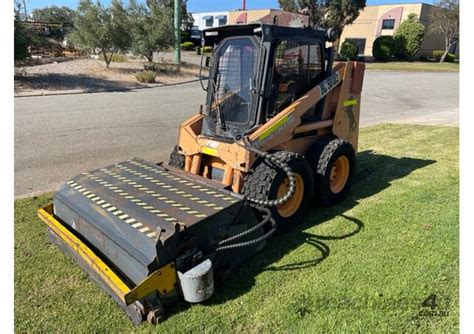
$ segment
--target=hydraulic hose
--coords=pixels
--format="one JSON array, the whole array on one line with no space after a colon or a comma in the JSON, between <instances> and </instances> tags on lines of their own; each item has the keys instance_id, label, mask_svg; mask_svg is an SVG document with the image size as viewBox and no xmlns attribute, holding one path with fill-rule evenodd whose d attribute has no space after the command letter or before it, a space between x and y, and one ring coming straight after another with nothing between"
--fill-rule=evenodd
<instances>
[{"instance_id":1,"label":"hydraulic hose","mask_svg":"<svg viewBox=\"0 0 474 334\"><path fill-rule=\"evenodd\" d=\"M224 250L250 246L251 245L262 241L270 237L276 230L277 226L275 221L271 216L271 212L269 208L281 205L290 199L293 195L295 191L296 185L295 177L293 172L285 160L285 156L276 156L276 155L261 151L251 145L245 136L241 142L239 137L234 141L240 146L254 153L271 162L284 171L288 178L290 183L288 191L281 197L273 200L263 200L250 197L245 197L245 199L252 203L255 209L265 212L263 220L253 227L238 234L223 240L217 243L216 252ZM230 242L241 238L253 232L267 224L269 222L271 222L271 229L263 235L257 238L251 240L233 244L227 244Z\"/></svg>"},{"instance_id":2,"label":"hydraulic hose","mask_svg":"<svg viewBox=\"0 0 474 334\"><path fill-rule=\"evenodd\" d=\"M269 238L276 230L276 223L271 216L271 211L267 208L256 208L262 211L265 211L266 215L264 219L256 225L251 228L240 233L236 235L220 241L217 245L218 246L215 250L216 252L224 250L237 248L250 246L250 245L258 243ZM257 238L251 240L233 244L225 245L227 243L234 240L241 238L246 235L264 226L264 225L270 221L272 225L269 231L263 235Z\"/></svg>"},{"instance_id":3,"label":"hydraulic hose","mask_svg":"<svg viewBox=\"0 0 474 334\"><path fill-rule=\"evenodd\" d=\"M284 159L284 157L278 157L273 154L266 152L261 151L251 145L248 141L246 137L244 137L243 141L236 140L236 143L240 146L258 155L271 162L284 171L288 178L290 183L288 191L281 197L271 200L265 200L249 197L244 197L249 201L262 207L273 207L278 206L284 203L290 199L293 195L295 191L296 185L295 177L293 172L289 166Z\"/></svg>"},{"instance_id":4,"label":"hydraulic hose","mask_svg":"<svg viewBox=\"0 0 474 334\"><path fill-rule=\"evenodd\" d=\"M238 234L223 240L217 243L219 244L216 245L220 246L233 240L238 239L256 230L264 225L271 219L271 215L269 210L265 208L262 208L261 211L266 211L266 215L264 219L259 223L253 227Z\"/></svg>"}]
</instances>

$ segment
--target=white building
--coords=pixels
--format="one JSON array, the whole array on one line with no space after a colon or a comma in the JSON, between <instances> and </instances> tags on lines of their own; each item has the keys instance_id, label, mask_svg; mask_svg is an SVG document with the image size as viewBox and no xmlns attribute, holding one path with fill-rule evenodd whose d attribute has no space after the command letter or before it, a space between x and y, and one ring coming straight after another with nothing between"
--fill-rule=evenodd
<instances>
[{"instance_id":1,"label":"white building","mask_svg":"<svg viewBox=\"0 0 474 334\"><path fill-rule=\"evenodd\" d=\"M191 13L194 19L194 23L193 30L199 30L201 31L207 28L214 27L222 26L228 23L229 12L207 12L203 13Z\"/></svg>"}]
</instances>

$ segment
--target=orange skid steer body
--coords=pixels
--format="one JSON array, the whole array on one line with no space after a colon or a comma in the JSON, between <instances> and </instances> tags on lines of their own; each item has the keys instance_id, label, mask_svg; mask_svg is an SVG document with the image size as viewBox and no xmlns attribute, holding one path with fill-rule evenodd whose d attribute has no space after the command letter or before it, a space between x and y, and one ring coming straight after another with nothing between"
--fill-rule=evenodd
<instances>
[{"instance_id":1,"label":"orange skid steer body","mask_svg":"<svg viewBox=\"0 0 474 334\"><path fill-rule=\"evenodd\" d=\"M206 29L203 33L203 47L212 48L211 56L202 58L202 69L209 69L207 87L201 82L207 93L205 106L201 106L200 112L183 122L179 128L179 137L167 163L154 163L135 158L81 174L67 181L55 194L52 203L37 213L47 226L50 239L75 260L118 304L136 325L144 320L155 323L166 318L166 306L181 298L191 303L199 303L211 297L215 291L214 281L221 282L238 266L265 247L267 239L277 230L286 231L301 222L308 207L314 203L329 205L342 201L349 191L355 171L361 96L365 67L363 63L349 61L333 65L333 48L327 45L335 39L334 31L309 28L294 28L255 23Z\"/></svg>"},{"instance_id":2,"label":"orange skid steer body","mask_svg":"<svg viewBox=\"0 0 474 334\"><path fill-rule=\"evenodd\" d=\"M334 72L329 78L305 94L259 128L249 136L250 143L263 151L289 151L304 155L309 148L318 138L333 134L340 138L346 139L357 150L361 91L366 64L354 62L336 64ZM209 178L211 168L217 168L223 170L222 184L227 187L231 187L234 192L239 193L242 189L245 177L250 171L258 155L234 142L227 142L201 135L203 115L198 113L180 125L178 144L179 150L185 157L184 171ZM321 120L312 123L302 124L302 116L319 102L326 97L326 103ZM298 136L309 132L310 136Z\"/></svg>"}]
</instances>

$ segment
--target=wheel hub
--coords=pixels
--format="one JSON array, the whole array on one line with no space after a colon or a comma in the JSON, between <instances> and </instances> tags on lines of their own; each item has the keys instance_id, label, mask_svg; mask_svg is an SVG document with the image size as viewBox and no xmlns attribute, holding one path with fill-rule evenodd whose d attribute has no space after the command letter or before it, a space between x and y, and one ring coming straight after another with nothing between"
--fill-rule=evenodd
<instances>
[{"instance_id":1,"label":"wheel hub","mask_svg":"<svg viewBox=\"0 0 474 334\"><path fill-rule=\"evenodd\" d=\"M341 192L344 188L346 184L349 177L350 166L349 159L345 156L341 156L336 159L331 169L329 183L330 181L330 188L333 193L337 193Z\"/></svg>"},{"instance_id":2,"label":"wheel hub","mask_svg":"<svg viewBox=\"0 0 474 334\"><path fill-rule=\"evenodd\" d=\"M299 208L303 200L304 192L304 186L303 179L300 175L295 173L295 191L289 200L282 204L277 207L278 212L281 216L286 218L294 215ZM290 187L290 183L288 177L284 178L278 189L277 195L279 198L285 195L288 191Z\"/></svg>"}]
</instances>

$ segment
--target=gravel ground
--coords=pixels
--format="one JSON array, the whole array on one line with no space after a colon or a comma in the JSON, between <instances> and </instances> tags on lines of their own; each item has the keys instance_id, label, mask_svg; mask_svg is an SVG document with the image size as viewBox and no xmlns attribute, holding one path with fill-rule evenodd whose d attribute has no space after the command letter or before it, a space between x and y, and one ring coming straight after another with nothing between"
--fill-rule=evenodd
<instances>
[{"instance_id":1,"label":"gravel ground","mask_svg":"<svg viewBox=\"0 0 474 334\"><path fill-rule=\"evenodd\" d=\"M132 60L122 63L111 63L108 70L104 61L86 58L34 66L16 67L15 86L15 93L56 91L67 90L80 90L90 92L95 92L119 89L129 89L178 83L197 79L199 74L198 57L183 53L183 62L179 72L171 62L172 53L162 53L158 56L160 67L156 80L156 84L147 84L139 83L135 77L136 72L143 70L143 60Z\"/></svg>"}]
</instances>

